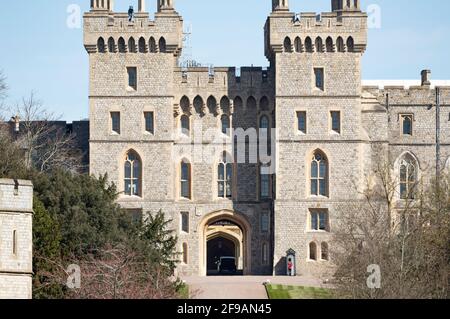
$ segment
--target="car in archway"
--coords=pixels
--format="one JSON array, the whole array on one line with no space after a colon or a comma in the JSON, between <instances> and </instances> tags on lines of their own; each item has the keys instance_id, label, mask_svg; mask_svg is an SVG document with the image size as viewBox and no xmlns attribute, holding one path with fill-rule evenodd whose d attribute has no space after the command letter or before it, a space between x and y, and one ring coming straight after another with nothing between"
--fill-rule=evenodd
<instances>
[{"instance_id":1,"label":"car in archway","mask_svg":"<svg viewBox=\"0 0 450 319\"><path fill-rule=\"evenodd\" d=\"M218 264L218 269L217 269L220 274L225 274L227 273L232 274L236 274L237 270L236 262L236 258L234 257L220 257Z\"/></svg>"}]
</instances>

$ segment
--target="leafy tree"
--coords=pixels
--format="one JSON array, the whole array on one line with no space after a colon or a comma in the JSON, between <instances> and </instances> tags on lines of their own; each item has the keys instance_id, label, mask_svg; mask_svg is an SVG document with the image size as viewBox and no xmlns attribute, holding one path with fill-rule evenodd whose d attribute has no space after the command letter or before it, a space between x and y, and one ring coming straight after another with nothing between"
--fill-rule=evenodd
<instances>
[{"instance_id":1,"label":"leafy tree","mask_svg":"<svg viewBox=\"0 0 450 319\"><path fill-rule=\"evenodd\" d=\"M61 230L61 247L63 256L82 256L107 244L112 244L125 241L135 230L131 217L118 206L115 202L117 192L114 185L108 184L106 176L98 178L86 175L76 175L63 171L54 171L48 175L44 174L35 174L34 180L36 193L50 214L56 218Z\"/></svg>"},{"instance_id":2,"label":"leafy tree","mask_svg":"<svg viewBox=\"0 0 450 319\"><path fill-rule=\"evenodd\" d=\"M63 289L61 285L55 283L52 279L52 274L58 271L58 265L60 258L60 248L61 236L59 226L55 218L45 208L41 201L35 195L33 206L34 206L33 227L33 269L34 273L33 282L33 297L37 299L46 298L59 298L63 296Z\"/></svg>"}]
</instances>

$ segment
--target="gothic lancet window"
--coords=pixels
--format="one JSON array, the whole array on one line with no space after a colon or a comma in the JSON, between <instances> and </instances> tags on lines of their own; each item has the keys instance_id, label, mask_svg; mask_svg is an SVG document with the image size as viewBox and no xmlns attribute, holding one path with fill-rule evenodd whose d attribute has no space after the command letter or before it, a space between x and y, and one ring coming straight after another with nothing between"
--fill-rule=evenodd
<instances>
[{"instance_id":1,"label":"gothic lancet window","mask_svg":"<svg viewBox=\"0 0 450 319\"><path fill-rule=\"evenodd\" d=\"M323 153L316 151L313 156L311 164L311 174L310 178L311 182L311 195L316 196L328 196L328 163L327 159Z\"/></svg>"},{"instance_id":2,"label":"gothic lancet window","mask_svg":"<svg viewBox=\"0 0 450 319\"><path fill-rule=\"evenodd\" d=\"M232 196L233 173L233 165L228 155L224 152L222 156L221 160L218 165L218 198L231 198Z\"/></svg>"},{"instance_id":3,"label":"gothic lancet window","mask_svg":"<svg viewBox=\"0 0 450 319\"><path fill-rule=\"evenodd\" d=\"M141 196L142 172L142 164L140 159L137 153L133 151L129 151L126 156L125 160L124 169L124 194L128 196Z\"/></svg>"},{"instance_id":4,"label":"gothic lancet window","mask_svg":"<svg viewBox=\"0 0 450 319\"><path fill-rule=\"evenodd\" d=\"M417 164L414 158L410 154L406 154L400 162L399 168L400 172L400 199L409 199L411 200L415 198L415 190L417 183Z\"/></svg>"}]
</instances>

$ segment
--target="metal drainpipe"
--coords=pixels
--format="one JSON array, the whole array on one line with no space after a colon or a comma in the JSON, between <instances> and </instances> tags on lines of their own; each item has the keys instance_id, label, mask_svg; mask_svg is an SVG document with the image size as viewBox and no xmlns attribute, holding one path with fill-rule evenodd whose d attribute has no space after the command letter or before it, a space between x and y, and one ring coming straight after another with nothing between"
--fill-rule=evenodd
<instances>
[{"instance_id":1,"label":"metal drainpipe","mask_svg":"<svg viewBox=\"0 0 450 319\"><path fill-rule=\"evenodd\" d=\"M440 117L440 88L436 87L436 174L437 184L439 188L440 183L441 167L441 151L440 132L441 128Z\"/></svg>"}]
</instances>

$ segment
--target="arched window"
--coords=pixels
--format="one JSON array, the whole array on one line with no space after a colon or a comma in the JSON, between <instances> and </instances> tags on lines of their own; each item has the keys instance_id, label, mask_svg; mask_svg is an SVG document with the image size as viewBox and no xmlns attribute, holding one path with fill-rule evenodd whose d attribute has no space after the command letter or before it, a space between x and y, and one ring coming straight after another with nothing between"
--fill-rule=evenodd
<instances>
[{"instance_id":1,"label":"arched window","mask_svg":"<svg viewBox=\"0 0 450 319\"><path fill-rule=\"evenodd\" d=\"M300 53L302 52L302 43L300 38L298 37L297 36L294 42L295 52Z\"/></svg>"},{"instance_id":2,"label":"arched window","mask_svg":"<svg viewBox=\"0 0 450 319\"><path fill-rule=\"evenodd\" d=\"M328 162L326 157L321 151L316 151L313 156L311 164L311 195L316 196L328 196Z\"/></svg>"},{"instance_id":3,"label":"arched window","mask_svg":"<svg viewBox=\"0 0 450 319\"><path fill-rule=\"evenodd\" d=\"M197 113L201 113L203 110L204 103L202 97L198 96L197 95L194 99L193 104L195 109Z\"/></svg>"},{"instance_id":4,"label":"arched window","mask_svg":"<svg viewBox=\"0 0 450 319\"><path fill-rule=\"evenodd\" d=\"M99 53L105 53L105 42L103 38L101 37L100 37L97 42L97 48Z\"/></svg>"},{"instance_id":5,"label":"arched window","mask_svg":"<svg viewBox=\"0 0 450 319\"><path fill-rule=\"evenodd\" d=\"M161 37L159 41L159 52L162 53L166 53L166 39L165 41L164 37Z\"/></svg>"},{"instance_id":6,"label":"arched window","mask_svg":"<svg viewBox=\"0 0 450 319\"><path fill-rule=\"evenodd\" d=\"M150 53L156 53L157 51L156 42L154 38L152 36L149 41L149 49Z\"/></svg>"},{"instance_id":7,"label":"arched window","mask_svg":"<svg viewBox=\"0 0 450 319\"><path fill-rule=\"evenodd\" d=\"M188 245L187 243L183 243L182 248L183 262L184 264L188 264Z\"/></svg>"},{"instance_id":8,"label":"arched window","mask_svg":"<svg viewBox=\"0 0 450 319\"><path fill-rule=\"evenodd\" d=\"M146 53L146 43L144 38L142 36L139 40L138 46L139 48L139 53Z\"/></svg>"},{"instance_id":9,"label":"arched window","mask_svg":"<svg viewBox=\"0 0 450 319\"><path fill-rule=\"evenodd\" d=\"M408 152L401 160L399 164L400 176L400 198L403 199L411 199L411 200L415 198L415 191L417 184L417 180L418 166L416 161L413 156L412 157Z\"/></svg>"},{"instance_id":10,"label":"arched window","mask_svg":"<svg viewBox=\"0 0 450 319\"><path fill-rule=\"evenodd\" d=\"M116 52L115 47L115 41L111 36L108 40L108 50L110 53L114 53Z\"/></svg>"},{"instance_id":11,"label":"arched window","mask_svg":"<svg viewBox=\"0 0 450 319\"><path fill-rule=\"evenodd\" d=\"M321 245L321 259L324 260L329 260L329 256L328 245L326 242L322 242Z\"/></svg>"},{"instance_id":12,"label":"arched window","mask_svg":"<svg viewBox=\"0 0 450 319\"><path fill-rule=\"evenodd\" d=\"M262 115L264 116L261 116L260 121L260 129L264 129L268 131L269 129L269 119L266 115Z\"/></svg>"},{"instance_id":13,"label":"arched window","mask_svg":"<svg viewBox=\"0 0 450 319\"><path fill-rule=\"evenodd\" d=\"M137 153L133 151L129 151L126 156L125 160L124 169L124 194L128 196L141 196L141 190L142 168L142 164L140 158Z\"/></svg>"},{"instance_id":14,"label":"arched window","mask_svg":"<svg viewBox=\"0 0 450 319\"><path fill-rule=\"evenodd\" d=\"M181 166L180 190L181 190L180 194L182 198L191 199L191 164L185 161L182 161Z\"/></svg>"},{"instance_id":15,"label":"arched window","mask_svg":"<svg viewBox=\"0 0 450 319\"><path fill-rule=\"evenodd\" d=\"M315 43L316 48L316 52L323 52L323 41L321 37L317 37Z\"/></svg>"},{"instance_id":16,"label":"arched window","mask_svg":"<svg viewBox=\"0 0 450 319\"><path fill-rule=\"evenodd\" d=\"M128 42L128 48L129 52L134 53L136 53L136 45L135 41L133 37L130 37L129 41Z\"/></svg>"},{"instance_id":17,"label":"arched window","mask_svg":"<svg viewBox=\"0 0 450 319\"><path fill-rule=\"evenodd\" d=\"M207 106L211 114L212 112L212 114L216 113L217 109L217 103L216 99L212 96L210 96L207 100Z\"/></svg>"},{"instance_id":18,"label":"arched window","mask_svg":"<svg viewBox=\"0 0 450 319\"><path fill-rule=\"evenodd\" d=\"M292 45L291 41L289 37L286 37L284 41L284 52L291 53L292 51Z\"/></svg>"},{"instance_id":19,"label":"arched window","mask_svg":"<svg viewBox=\"0 0 450 319\"><path fill-rule=\"evenodd\" d=\"M260 107L261 111L269 111L269 101L267 97L265 96L263 96L260 101Z\"/></svg>"},{"instance_id":20,"label":"arched window","mask_svg":"<svg viewBox=\"0 0 450 319\"><path fill-rule=\"evenodd\" d=\"M350 36L347 40L347 52L354 52L354 39L351 37Z\"/></svg>"},{"instance_id":21,"label":"arched window","mask_svg":"<svg viewBox=\"0 0 450 319\"><path fill-rule=\"evenodd\" d=\"M328 37L326 40L326 51L329 52L334 52L334 46L333 41L331 37Z\"/></svg>"},{"instance_id":22,"label":"arched window","mask_svg":"<svg viewBox=\"0 0 450 319\"><path fill-rule=\"evenodd\" d=\"M121 36L118 41L118 49L120 53L125 53L126 51L126 46L125 41Z\"/></svg>"},{"instance_id":23,"label":"arched window","mask_svg":"<svg viewBox=\"0 0 450 319\"><path fill-rule=\"evenodd\" d=\"M188 97L187 96L183 96L180 101L180 106L183 112L189 112L190 106L190 101Z\"/></svg>"},{"instance_id":24,"label":"arched window","mask_svg":"<svg viewBox=\"0 0 450 319\"><path fill-rule=\"evenodd\" d=\"M243 101L241 97L238 96L234 98L234 105L235 109L240 110L242 110L243 106Z\"/></svg>"},{"instance_id":25,"label":"arched window","mask_svg":"<svg viewBox=\"0 0 450 319\"><path fill-rule=\"evenodd\" d=\"M181 127L181 132L183 135L190 136L190 120L188 115L183 114L180 119Z\"/></svg>"},{"instance_id":26,"label":"arched window","mask_svg":"<svg viewBox=\"0 0 450 319\"><path fill-rule=\"evenodd\" d=\"M337 41L336 42L337 52L341 52L341 53L345 52L345 50L344 41L342 37L338 37Z\"/></svg>"},{"instance_id":27,"label":"arched window","mask_svg":"<svg viewBox=\"0 0 450 319\"><path fill-rule=\"evenodd\" d=\"M222 155L221 160L218 165L218 198L231 198L232 196L233 166L231 158L225 151Z\"/></svg>"},{"instance_id":28,"label":"arched window","mask_svg":"<svg viewBox=\"0 0 450 319\"><path fill-rule=\"evenodd\" d=\"M312 41L310 37L307 37L305 40L305 48L306 52L311 53L313 52L313 48Z\"/></svg>"},{"instance_id":29,"label":"arched window","mask_svg":"<svg viewBox=\"0 0 450 319\"><path fill-rule=\"evenodd\" d=\"M221 129L223 134L230 135L231 132L230 127L230 120L229 116L224 114L221 118Z\"/></svg>"},{"instance_id":30,"label":"arched window","mask_svg":"<svg viewBox=\"0 0 450 319\"><path fill-rule=\"evenodd\" d=\"M227 96L223 96L220 102L220 106L223 113L229 113L230 111L230 101L228 97Z\"/></svg>"},{"instance_id":31,"label":"arched window","mask_svg":"<svg viewBox=\"0 0 450 319\"><path fill-rule=\"evenodd\" d=\"M247 110L256 110L257 102L256 104L256 99L252 96L250 96L247 100Z\"/></svg>"},{"instance_id":32,"label":"arched window","mask_svg":"<svg viewBox=\"0 0 450 319\"><path fill-rule=\"evenodd\" d=\"M311 242L309 245L309 259L312 260L317 260L317 246L315 242Z\"/></svg>"}]
</instances>

